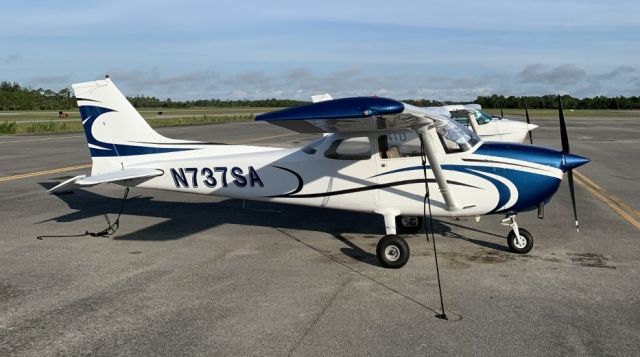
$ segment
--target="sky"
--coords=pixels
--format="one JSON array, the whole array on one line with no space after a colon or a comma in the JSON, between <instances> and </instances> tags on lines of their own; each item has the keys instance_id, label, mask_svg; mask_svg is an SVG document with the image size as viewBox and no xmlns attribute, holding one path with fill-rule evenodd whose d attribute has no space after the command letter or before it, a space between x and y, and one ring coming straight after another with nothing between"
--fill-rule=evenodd
<instances>
[{"instance_id":1,"label":"sky","mask_svg":"<svg viewBox=\"0 0 640 357\"><path fill-rule=\"evenodd\" d=\"M310 95L328 92L335 97L377 95L400 99L471 100L480 95L536 95L560 93L578 97L640 95L640 0L585 0L387 1L303 1L200 1L136 0L86 1L3 0L0 6L0 80L14 81L34 88L63 89L73 83L98 79L107 74L126 95L144 95L177 100L214 98L233 99L286 98L308 100Z\"/></svg>"}]
</instances>

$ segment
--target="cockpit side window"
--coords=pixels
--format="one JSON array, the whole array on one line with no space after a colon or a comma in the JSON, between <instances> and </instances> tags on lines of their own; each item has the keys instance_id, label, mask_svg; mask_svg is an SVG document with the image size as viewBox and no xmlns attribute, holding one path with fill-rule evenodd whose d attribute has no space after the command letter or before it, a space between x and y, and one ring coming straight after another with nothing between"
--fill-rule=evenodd
<instances>
[{"instance_id":1,"label":"cockpit side window","mask_svg":"<svg viewBox=\"0 0 640 357\"><path fill-rule=\"evenodd\" d=\"M420 142L416 133L412 131L404 131L402 132L392 133L384 135L380 135L378 139L379 154L382 159L390 159L399 158L421 156L421 151Z\"/></svg>"},{"instance_id":2,"label":"cockpit side window","mask_svg":"<svg viewBox=\"0 0 640 357\"><path fill-rule=\"evenodd\" d=\"M492 121L492 117L488 114L480 110L477 110L475 113L477 120L477 122L479 125L483 125L488 123Z\"/></svg>"},{"instance_id":3,"label":"cockpit side window","mask_svg":"<svg viewBox=\"0 0 640 357\"><path fill-rule=\"evenodd\" d=\"M436 130L446 152L448 153L464 151L468 151L481 140L479 136L467 128L454 121L450 121L438 126Z\"/></svg>"},{"instance_id":4,"label":"cockpit side window","mask_svg":"<svg viewBox=\"0 0 640 357\"><path fill-rule=\"evenodd\" d=\"M463 150L461 146L455 142L445 137L440 134L438 134L438 136L442 145L444 149L447 154L451 153L462 152Z\"/></svg>"},{"instance_id":5,"label":"cockpit side window","mask_svg":"<svg viewBox=\"0 0 640 357\"><path fill-rule=\"evenodd\" d=\"M325 152L325 157L332 159L343 160L362 160L371 158L372 146L369 137L351 137L349 138L342 138L334 140Z\"/></svg>"},{"instance_id":6,"label":"cockpit side window","mask_svg":"<svg viewBox=\"0 0 640 357\"><path fill-rule=\"evenodd\" d=\"M451 117L452 119L465 126L469 127L469 121L470 119L468 114L469 114L467 110L456 110L454 111L450 111Z\"/></svg>"}]
</instances>

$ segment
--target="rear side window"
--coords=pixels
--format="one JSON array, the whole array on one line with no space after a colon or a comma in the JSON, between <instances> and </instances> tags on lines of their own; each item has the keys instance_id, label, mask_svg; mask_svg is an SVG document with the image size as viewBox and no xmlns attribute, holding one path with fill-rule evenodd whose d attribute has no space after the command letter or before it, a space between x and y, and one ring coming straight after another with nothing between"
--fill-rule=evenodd
<instances>
[{"instance_id":1,"label":"rear side window","mask_svg":"<svg viewBox=\"0 0 640 357\"><path fill-rule=\"evenodd\" d=\"M351 137L353 138L338 139L333 142L325 152L325 157L332 159L345 160L358 160L369 159L371 156L371 143L368 137Z\"/></svg>"}]
</instances>

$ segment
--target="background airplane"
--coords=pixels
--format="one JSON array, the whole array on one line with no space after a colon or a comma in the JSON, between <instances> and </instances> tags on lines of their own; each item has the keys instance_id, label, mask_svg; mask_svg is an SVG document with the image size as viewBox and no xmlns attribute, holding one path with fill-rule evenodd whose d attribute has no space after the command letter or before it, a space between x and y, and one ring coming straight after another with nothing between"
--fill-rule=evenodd
<instances>
[{"instance_id":1,"label":"background airplane","mask_svg":"<svg viewBox=\"0 0 640 357\"><path fill-rule=\"evenodd\" d=\"M484 140L489 141L497 141L521 143L525 141L528 133L538 127L536 124L530 124L527 113L527 122L523 122L500 117L494 117L481 110L481 105L473 104L465 104L463 105L448 105L440 107L448 111L453 119L471 128Z\"/></svg>"}]
</instances>

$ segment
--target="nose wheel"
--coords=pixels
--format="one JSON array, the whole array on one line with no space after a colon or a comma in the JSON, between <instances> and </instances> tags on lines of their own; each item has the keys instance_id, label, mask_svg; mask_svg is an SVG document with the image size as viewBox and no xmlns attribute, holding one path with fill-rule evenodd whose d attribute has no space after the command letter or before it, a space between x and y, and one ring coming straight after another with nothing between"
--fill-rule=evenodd
<instances>
[{"instance_id":1,"label":"nose wheel","mask_svg":"<svg viewBox=\"0 0 640 357\"><path fill-rule=\"evenodd\" d=\"M509 233L507 237L507 242L510 249L514 252L521 254L525 254L531 251L534 243L533 238L530 232L523 228L520 228L515 220L515 216L507 216L501 223L505 225L509 225L512 229Z\"/></svg>"},{"instance_id":2,"label":"nose wheel","mask_svg":"<svg viewBox=\"0 0 640 357\"><path fill-rule=\"evenodd\" d=\"M408 245L404 239L399 236L392 234L383 237L377 244L376 255L379 261L384 267L397 269L403 267L408 262L410 254L410 250Z\"/></svg>"},{"instance_id":3,"label":"nose wheel","mask_svg":"<svg viewBox=\"0 0 640 357\"><path fill-rule=\"evenodd\" d=\"M513 229L509 233L507 239L508 244L511 250L517 253L524 254L529 252L533 247L533 239L531 235L526 229L520 228L518 237Z\"/></svg>"}]
</instances>

